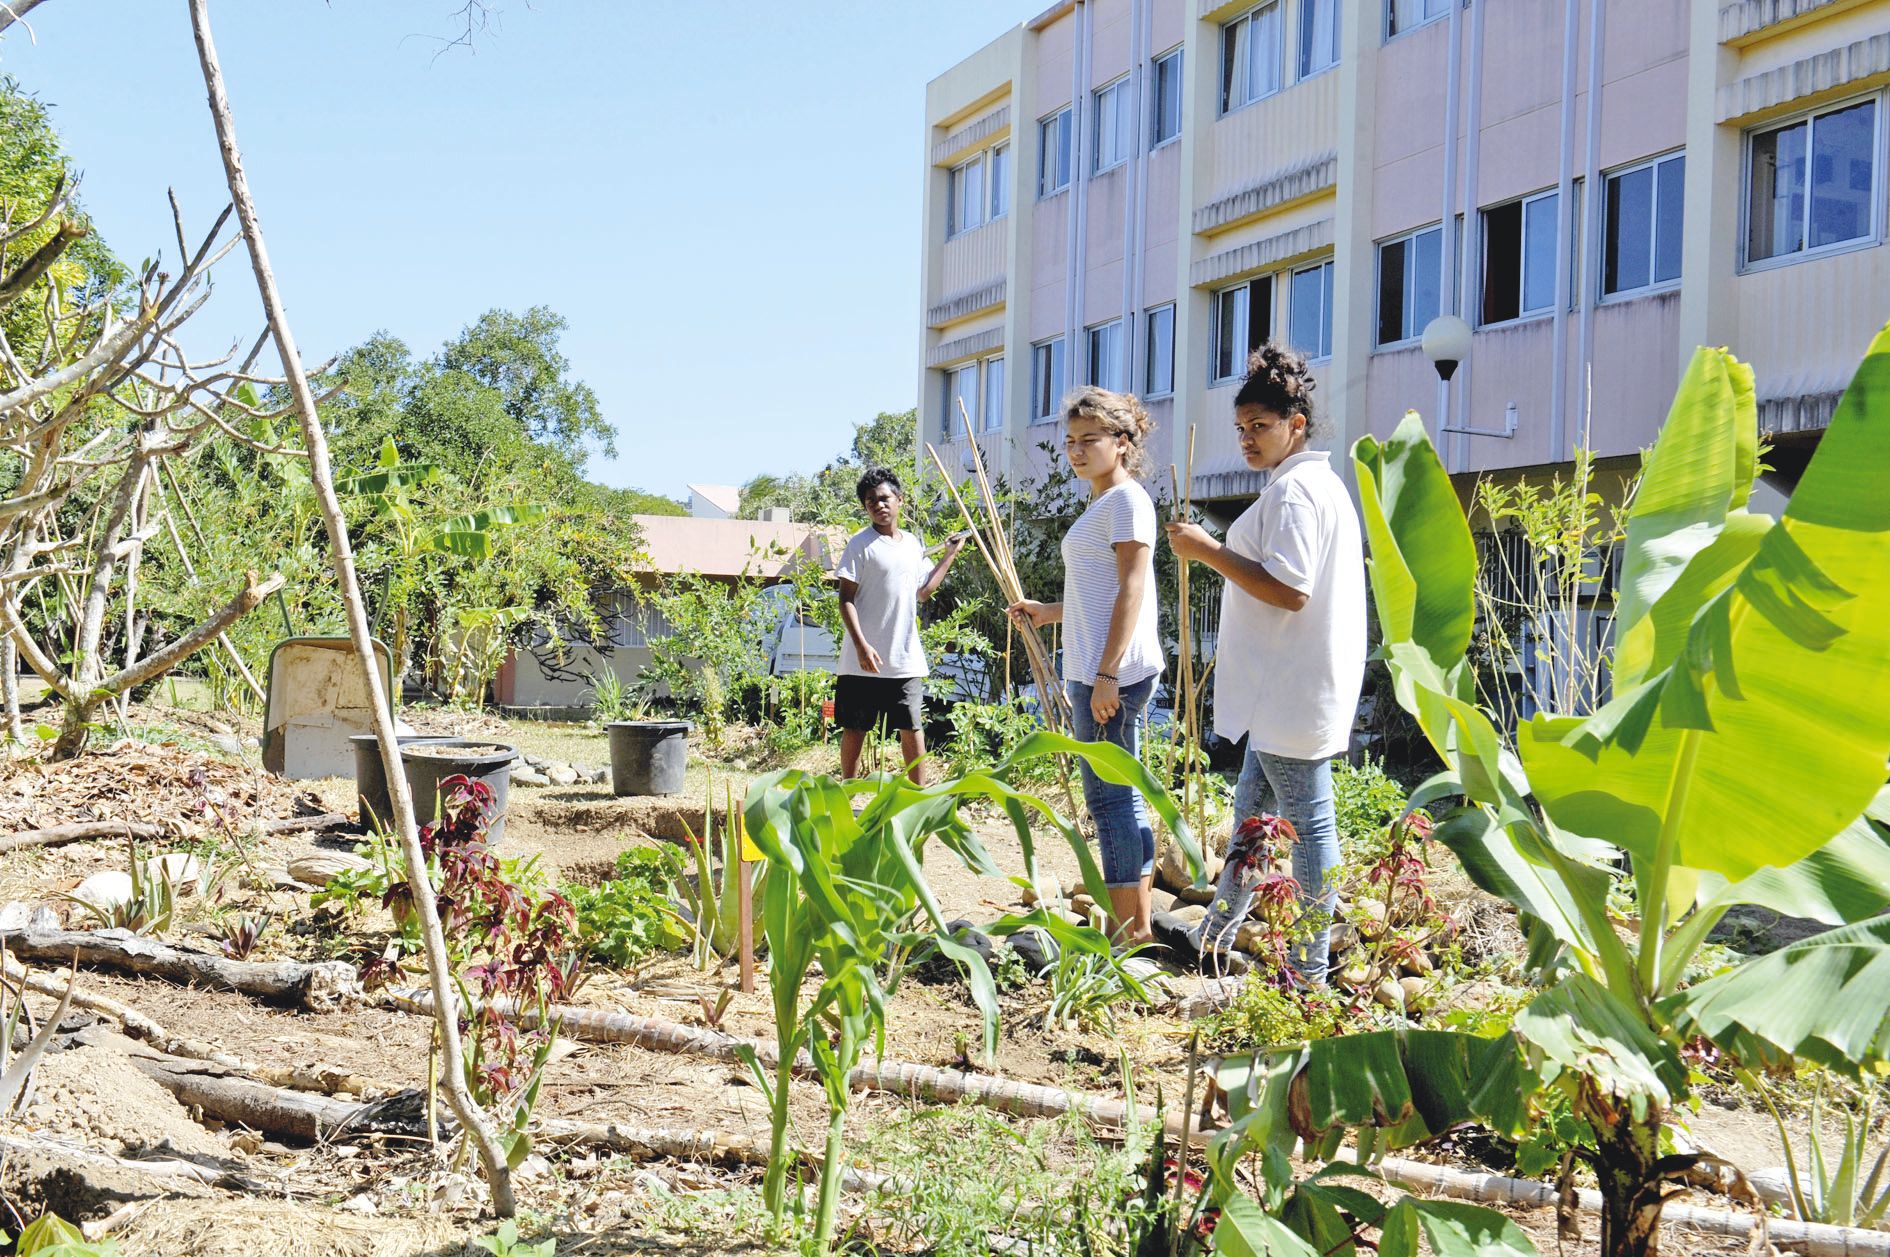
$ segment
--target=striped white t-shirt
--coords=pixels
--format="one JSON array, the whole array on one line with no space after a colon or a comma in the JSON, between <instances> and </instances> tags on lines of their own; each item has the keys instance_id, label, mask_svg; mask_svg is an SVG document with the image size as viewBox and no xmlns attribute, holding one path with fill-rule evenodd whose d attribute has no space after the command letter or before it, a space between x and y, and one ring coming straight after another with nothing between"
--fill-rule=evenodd
<instances>
[{"instance_id":1,"label":"striped white t-shirt","mask_svg":"<svg viewBox=\"0 0 1890 1257\"><path fill-rule=\"evenodd\" d=\"M1064 575L1062 627L1063 641L1063 680L1093 685L1103 655L1119 588L1115 544L1136 541L1146 546L1143 561L1148 568L1143 599L1132 635L1114 673L1123 687L1160 674L1164 668L1157 626L1156 587L1153 566L1156 520L1152 501L1143 486L1132 480L1099 494L1065 534L1061 544Z\"/></svg>"}]
</instances>

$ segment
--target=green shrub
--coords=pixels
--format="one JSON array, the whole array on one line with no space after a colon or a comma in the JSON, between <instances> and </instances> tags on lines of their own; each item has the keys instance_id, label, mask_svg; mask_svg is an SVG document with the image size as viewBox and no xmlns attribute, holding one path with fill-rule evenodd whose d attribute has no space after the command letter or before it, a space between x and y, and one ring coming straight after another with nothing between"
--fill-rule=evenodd
<instances>
[{"instance_id":1,"label":"green shrub","mask_svg":"<svg viewBox=\"0 0 1890 1257\"><path fill-rule=\"evenodd\" d=\"M1368 861L1384 854L1386 827L1404 811L1408 793L1405 787L1386 773L1382 761L1374 761L1368 756L1357 766L1342 762L1334 766L1333 789L1338 830L1343 851L1351 859Z\"/></svg>"},{"instance_id":2,"label":"green shrub","mask_svg":"<svg viewBox=\"0 0 1890 1257\"><path fill-rule=\"evenodd\" d=\"M1264 1048L1327 1038L1350 1028L1346 1010L1330 992L1322 990L1288 991L1266 980L1248 979L1228 1007L1202 1021L1202 1047L1215 1054L1248 1053Z\"/></svg>"},{"instance_id":3,"label":"green shrub","mask_svg":"<svg viewBox=\"0 0 1890 1257\"><path fill-rule=\"evenodd\" d=\"M667 897L672 868L661 851L651 848L630 848L619 854L615 876L593 887L569 885L565 892L576 910L581 942L590 956L615 968L630 968L658 952L679 950L689 944L690 932Z\"/></svg>"}]
</instances>

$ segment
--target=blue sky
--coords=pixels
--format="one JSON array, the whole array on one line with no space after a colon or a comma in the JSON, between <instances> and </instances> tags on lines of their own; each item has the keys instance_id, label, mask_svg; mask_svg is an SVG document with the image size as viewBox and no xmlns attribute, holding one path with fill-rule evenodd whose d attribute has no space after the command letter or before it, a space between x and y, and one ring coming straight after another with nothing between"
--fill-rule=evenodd
<instances>
[{"instance_id":1,"label":"blue sky","mask_svg":"<svg viewBox=\"0 0 1890 1257\"><path fill-rule=\"evenodd\" d=\"M591 463L593 479L677 495L688 481L739 483L758 473L815 469L846 445L854 422L914 404L916 386L924 83L1042 7L1017 0L735 0L725 5L663 0L498 0L499 19L471 51L441 48L460 0L212 0L213 24L273 262L305 357L315 363L385 328L425 355L488 308L548 305L570 320L563 348L618 432L619 458ZM0 42L0 69L47 102L84 179L82 195L107 241L127 259L174 252L165 188L172 187L200 232L226 199L183 0L49 0L30 14L36 45L16 24ZM226 259L217 297L198 317L193 344L220 347L261 329L245 258Z\"/></svg>"}]
</instances>

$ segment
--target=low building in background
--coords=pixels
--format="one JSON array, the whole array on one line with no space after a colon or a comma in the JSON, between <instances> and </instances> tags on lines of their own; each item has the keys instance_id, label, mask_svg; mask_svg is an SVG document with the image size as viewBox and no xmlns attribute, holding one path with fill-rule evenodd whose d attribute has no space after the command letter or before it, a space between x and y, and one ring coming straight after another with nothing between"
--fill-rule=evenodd
<instances>
[{"instance_id":1,"label":"low building in background","mask_svg":"<svg viewBox=\"0 0 1890 1257\"><path fill-rule=\"evenodd\" d=\"M608 637L597 646L569 641L554 642L540 629L530 645L516 649L495 680L495 702L508 714L533 714L551 718L582 718L593 703L593 679L607 671L631 687L652 659L648 643L671 632L659 613L638 598L638 590L658 587L665 579L688 572L730 585L747 582L777 587L808 563L828 578L847 538L842 530L775 518L760 520L682 516L633 515L648 559L638 575L638 589L619 590L605 619ZM817 626L800 624L790 599L768 599L768 621L755 626L777 673L814 669L831 671L838 663L837 643ZM692 501L702 486L691 486Z\"/></svg>"}]
</instances>

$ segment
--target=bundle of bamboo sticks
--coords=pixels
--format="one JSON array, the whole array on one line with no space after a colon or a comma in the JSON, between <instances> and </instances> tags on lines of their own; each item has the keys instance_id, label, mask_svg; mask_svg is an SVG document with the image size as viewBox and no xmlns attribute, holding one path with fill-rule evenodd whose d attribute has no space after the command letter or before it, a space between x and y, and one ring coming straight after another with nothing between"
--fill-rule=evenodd
<instances>
[{"instance_id":1,"label":"bundle of bamboo sticks","mask_svg":"<svg viewBox=\"0 0 1890 1257\"><path fill-rule=\"evenodd\" d=\"M1015 567L1011 547L975 437L968 436L980 501L989 529L981 527L934 447L928 443L925 447L953 500L957 504L976 545L996 579L1001 594L1010 605L1027 599ZM1066 693L1037 629L1021 627L1019 631L1047 727L1060 732L1072 731L1071 711ZM966 433L972 430L966 414ZM961 414L965 407L960 399Z\"/></svg>"},{"instance_id":2,"label":"bundle of bamboo sticks","mask_svg":"<svg viewBox=\"0 0 1890 1257\"><path fill-rule=\"evenodd\" d=\"M1183 810L1198 836L1207 834L1206 796L1199 778L1205 768L1205 755L1201 738L1201 699L1214 664L1212 660L1197 672L1190 587L1190 563L1184 559L1177 564L1178 633L1178 664L1176 680L1177 718L1170 727L1173 740L1184 743L1182 769L1184 781ZM1175 522L1193 522L1192 497L1196 426L1189 426L1185 475L1171 463L1172 508Z\"/></svg>"}]
</instances>

